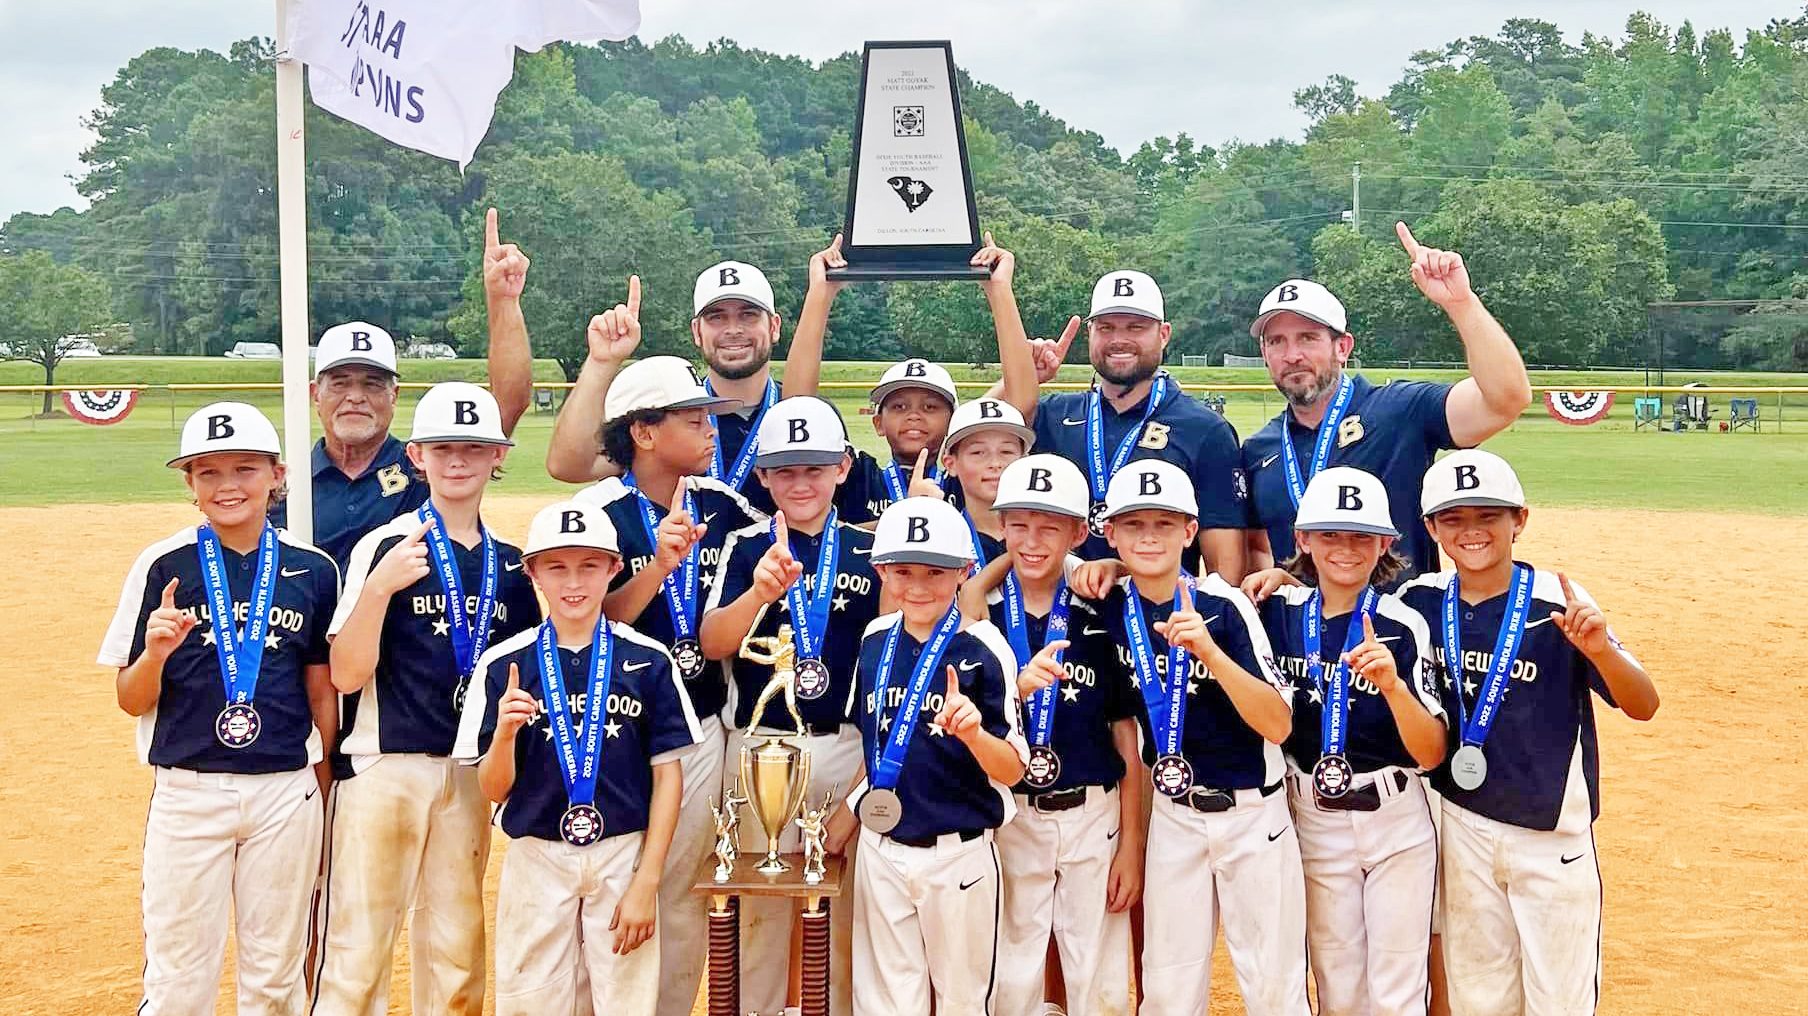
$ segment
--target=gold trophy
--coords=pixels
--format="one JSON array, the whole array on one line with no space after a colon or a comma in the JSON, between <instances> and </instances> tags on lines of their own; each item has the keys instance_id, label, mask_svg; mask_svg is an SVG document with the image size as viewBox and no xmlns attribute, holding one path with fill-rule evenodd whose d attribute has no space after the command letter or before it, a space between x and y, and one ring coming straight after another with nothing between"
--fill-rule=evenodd
<instances>
[{"instance_id":1,"label":"gold trophy","mask_svg":"<svg viewBox=\"0 0 1808 1016\"><path fill-rule=\"evenodd\" d=\"M810 885L820 884L824 877L826 862L826 852L825 841L827 816L834 810L836 797L839 791L838 785L824 796L822 807L815 809L805 807L795 821L801 831L804 860L804 882Z\"/></svg>"},{"instance_id":2,"label":"gold trophy","mask_svg":"<svg viewBox=\"0 0 1808 1016\"><path fill-rule=\"evenodd\" d=\"M762 874L773 875L789 871L791 867L779 858L779 837L802 807L810 773L810 754L799 744L787 742L785 734L769 734L756 746L741 748L740 781L757 822L767 838L766 856L754 869ZM756 702L746 736L751 737L765 706L776 694L783 693L799 739L809 736L796 706L793 633L789 624L782 624L776 636L744 639L739 654L744 659L774 667L774 672Z\"/></svg>"}]
</instances>

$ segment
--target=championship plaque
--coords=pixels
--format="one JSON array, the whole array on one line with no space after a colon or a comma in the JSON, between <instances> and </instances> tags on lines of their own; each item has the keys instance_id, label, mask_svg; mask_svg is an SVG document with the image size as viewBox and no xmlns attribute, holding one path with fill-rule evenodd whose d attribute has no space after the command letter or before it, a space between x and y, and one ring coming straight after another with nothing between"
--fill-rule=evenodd
<instances>
[{"instance_id":1,"label":"championship plaque","mask_svg":"<svg viewBox=\"0 0 1808 1016\"><path fill-rule=\"evenodd\" d=\"M843 249L847 267L831 269L828 277L838 281L980 279L989 277L989 270L968 264L981 242L950 44L946 41L902 42L866 42L852 151Z\"/></svg>"}]
</instances>

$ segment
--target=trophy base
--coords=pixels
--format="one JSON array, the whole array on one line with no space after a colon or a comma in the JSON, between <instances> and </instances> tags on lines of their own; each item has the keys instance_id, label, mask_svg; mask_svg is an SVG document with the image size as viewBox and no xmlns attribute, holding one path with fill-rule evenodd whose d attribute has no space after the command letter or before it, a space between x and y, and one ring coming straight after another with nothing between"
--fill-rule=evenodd
<instances>
[{"instance_id":1,"label":"trophy base","mask_svg":"<svg viewBox=\"0 0 1808 1016\"><path fill-rule=\"evenodd\" d=\"M960 263L944 265L904 262L869 262L865 264L829 269L827 273L828 280L837 282L906 281L982 281L991 278L991 269Z\"/></svg>"},{"instance_id":2,"label":"trophy base","mask_svg":"<svg viewBox=\"0 0 1808 1016\"><path fill-rule=\"evenodd\" d=\"M759 873L769 875L782 874L791 871L791 866L774 855L770 855L755 866L754 870Z\"/></svg>"}]
</instances>

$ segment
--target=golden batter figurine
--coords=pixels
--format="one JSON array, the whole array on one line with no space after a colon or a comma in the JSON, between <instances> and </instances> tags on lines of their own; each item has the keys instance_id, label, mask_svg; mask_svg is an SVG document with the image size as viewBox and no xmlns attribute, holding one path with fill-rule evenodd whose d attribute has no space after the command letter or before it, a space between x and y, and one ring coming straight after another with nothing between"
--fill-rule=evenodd
<instances>
[{"instance_id":1,"label":"golden batter figurine","mask_svg":"<svg viewBox=\"0 0 1808 1016\"><path fill-rule=\"evenodd\" d=\"M787 710L795 723L797 737L808 737L808 731L799 711L797 703L795 666L796 654L791 625L781 624L776 636L745 638L739 652L741 658L773 667L773 674L759 696L752 710L745 736L751 737L766 706L777 693L783 692Z\"/></svg>"}]
</instances>

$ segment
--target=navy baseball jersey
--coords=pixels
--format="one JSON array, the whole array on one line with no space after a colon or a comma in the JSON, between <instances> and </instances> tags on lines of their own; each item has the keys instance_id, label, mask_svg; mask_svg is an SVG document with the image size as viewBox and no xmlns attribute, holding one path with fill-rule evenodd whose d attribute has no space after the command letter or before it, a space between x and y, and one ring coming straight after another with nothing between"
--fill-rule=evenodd
<instances>
[{"instance_id":1,"label":"navy baseball jersey","mask_svg":"<svg viewBox=\"0 0 1808 1016\"><path fill-rule=\"evenodd\" d=\"M885 466L870 453L850 447L852 465L847 479L836 489L835 504L841 521L854 525L865 525L876 521L893 500L885 478ZM945 500L959 508L964 508L964 500L959 481L952 476L943 474L941 480ZM914 467L914 462L898 464L901 483L907 489Z\"/></svg>"},{"instance_id":2,"label":"navy baseball jersey","mask_svg":"<svg viewBox=\"0 0 1808 1016\"><path fill-rule=\"evenodd\" d=\"M1063 678L1057 685L1050 743L1061 763L1056 783L1039 789L1020 781L1014 792L1029 794L1094 785L1111 788L1124 778L1125 768L1110 727L1117 720L1137 717L1141 708L1139 693L1128 671L1119 665L1109 626L1105 624L1095 603L1075 597L1070 602L1068 646L1062 657ZM1047 615L1027 614L1028 648L1032 655L1040 651L1046 640ZM991 621L1002 632L1008 632L1002 593L995 589L988 597ZM1032 735L1026 699L1021 724L1026 739Z\"/></svg>"},{"instance_id":3,"label":"navy baseball jersey","mask_svg":"<svg viewBox=\"0 0 1808 1016\"><path fill-rule=\"evenodd\" d=\"M336 565L322 551L280 532L269 627L252 703L262 723L258 737L244 748L229 748L219 741L214 724L227 703L197 547L197 528L190 526L142 551L129 573L97 659L100 665L125 668L143 652L145 620L160 607L163 589L172 578L180 581L174 595L176 607L195 616L199 621L165 663L157 703L138 719L137 742L141 762L198 771L255 774L293 771L321 760L323 748L310 711L305 668L328 662L327 628L337 603L339 579ZM233 628L242 632L249 611L258 554L240 554L222 545L224 570L234 611Z\"/></svg>"},{"instance_id":4,"label":"navy baseball jersey","mask_svg":"<svg viewBox=\"0 0 1808 1016\"><path fill-rule=\"evenodd\" d=\"M943 707L947 666L955 666L961 692L972 700L980 712L982 728L995 736L1010 740L1025 760L1028 753L1017 724L1016 667L1014 656L1002 632L988 621L978 622L953 635L923 698L919 720L907 749L897 791L902 804L901 822L887 835L902 840L922 840L948 833L973 832L1000 826L1015 813L1009 788L992 781L967 746L932 722ZM886 736L896 719L924 644L900 630L891 674L886 683L885 703L877 702L878 667L890 629L902 622L902 614L895 613L876 618L866 629L859 653L856 708L869 780L876 739Z\"/></svg>"},{"instance_id":5,"label":"navy baseball jersey","mask_svg":"<svg viewBox=\"0 0 1808 1016\"><path fill-rule=\"evenodd\" d=\"M1615 705L1597 669L1565 636L1550 616L1567 608L1557 573L1534 571L1526 631L1497 714L1483 748L1487 763L1487 779L1474 791L1464 791L1451 780L1448 762L1431 773L1432 784L1447 801L1488 818L1531 829L1553 830L1563 815L1573 767L1580 765L1590 821L1599 815L1599 776L1597 738L1590 691ZM1452 721L1452 747L1459 743L1458 717L1474 715L1476 698L1487 677L1509 592L1476 604L1457 604L1463 658L1457 666L1446 660L1442 645L1442 599L1454 572L1420 576L1399 589L1399 597L1426 620L1433 649L1440 665L1444 706ZM1585 590L1573 580L1570 585L1579 599L1593 604Z\"/></svg>"},{"instance_id":6,"label":"navy baseball jersey","mask_svg":"<svg viewBox=\"0 0 1808 1016\"><path fill-rule=\"evenodd\" d=\"M624 624L611 621L611 681L604 714L595 804L602 814L605 839L646 829L652 793L652 766L671 760L703 738L670 656L661 645ZM480 659L460 718L455 754L459 759L476 760L489 751L497 722L497 707L507 688L510 664L517 666L521 689L543 704L532 720L517 731L514 752L516 780L497 817L506 835L561 841L561 819L570 804L548 714L535 625L495 645ZM580 646L557 645L574 736L580 738L593 713L586 686L590 674L592 645L587 638Z\"/></svg>"},{"instance_id":7,"label":"navy baseball jersey","mask_svg":"<svg viewBox=\"0 0 1808 1016\"><path fill-rule=\"evenodd\" d=\"M725 466L732 466L746 443L756 439L753 429L753 420L758 407L746 407L743 411L719 414L713 417L716 430L716 440ZM770 515L775 507L769 492L758 478L756 470L750 468L744 480L736 492L741 495L752 509L763 515ZM724 487L726 481L718 480Z\"/></svg>"},{"instance_id":8,"label":"navy baseball jersey","mask_svg":"<svg viewBox=\"0 0 1808 1016\"><path fill-rule=\"evenodd\" d=\"M983 568L992 561L1007 554L1004 542L1001 538L995 537L972 526L970 517L969 525L976 540L975 552L977 556L975 568Z\"/></svg>"},{"instance_id":9,"label":"navy baseball jersey","mask_svg":"<svg viewBox=\"0 0 1808 1016\"><path fill-rule=\"evenodd\" d=\"M863 633L868 623L879 614L880 582L870 562L873 533L837 521L836 575L821 656L832 681L827 692L815 699L798 698L799 713L814 732L833 733L852 715L854 678ZM769 524L759 523L730 534L721 566L710 591L709 610L729 604L751 589L757 564L773 543ZM772 667L735 656L724 663L734 689L733 726L744 730L753 720L751 710L772 674ZM822 559L823 534L809 534L795 528L788 529L790 551L803 569L801 580L806 600L815 592L816 573ZM787 597L782 597L765 609L750 634L757 637L776 636L781 623L794 626ZM772 699L757 725L779 729L794 729L782 697Z\"/></svg>"},{"instance_id":10,"label":"navy baseball jersey","mask_svg":"<svg viewBox=\"0 0 1808 1016\"><path fill-rule=\"evenodd\" d=\"M392 436L386 438L372 462L358 477L348 477L328 457L323 439L315 444L311 457L314 543L344 570L357 541L377 527L420 507L429 497L428 483L420 477L407 457L405 444ZM271 507L270 519L278 528L286 526L286 502L279 502Z\"/></svg>"},{"instance_id":11,"label":"navy baseball jersey","mask_svg":"<svg viewBox=\"0 0 1808 1016\"><path fill-rule=\"evenodd\" d=\"M699 627L703 610L723 557L723 549L731 532L764 518L747 499L719 481L704 475L687 478L698 513L692 521L708 527L699 546L698 583L695 624ZM653 561L654 543L647 529L643 505L649 503L618 479L609 478L579 492L573 499L602 506L616 530L624 565L612 581L612 589L619 588ZM726 702L726 683L720 662L707 660L700 674L684 684L698 717L720 715ZM677 640L669 605L664 592L657 592L637 617L624 620L641 633L669 647ZM651 501L656 518L663 521L668 509L655 499Z\"/></svg>"},{"instance_id":12,"label":"navy baseball jersey","mask_svg":"<svg viewBox=\"0 0 1808 1016\"><path fill-rule=\"evenodd\" d=\"M450 635L446 597L437 574L430 568L428 574L391 597L382 627L379 654L373 676L363 688L342 697L338 772L342 779L360 771L381 754L413 752L448 757L452 752L466 686L460 675ZM540 622L540 607L517 547L495 538L498 572L490 641L492 646ZM422 525L416 513L398 518L366 535L354 549L347 571L345 588L328 633L337 634L356 605L367 576L390 547L411 535ZM482 542L470 548L450 540L466 600L464 609L468 619L475 620L483 569Z\"/></svg>"},{"instance_id":13,"label":"navy baseball jersey","mask_svg":"<svg viewBox=\"0 0 1808 1016\"><path fill-rule=\"evenodd\" d=\"M1282 751L1297 770L1310 774L1322 754L1322 726L1326 687L1313 680L1307 669L1303 619L1312 590L1301 586L1283 586L1257 608L1276 656L1277 671L1293 690L1293 727ZM1345 755L1356 772L1365 773L1392 766L1415 770L1420 767L1404 744L1390 706L1372 683L1345 670L1343 674L1350 693ZM1392 652L1400 678L1412 687L1420 701L1434 717L1445 718L1425 619L1392 595L1383 595L1377 601L1373 623L1377 640ZM1324 665L1321 677L1327 683L1346 643L1354 611L1324 619L1319 646Z\"/></svg>"},{"instance_id":14,"label":"navy baseball jersey","mask_svg":"<svg viewBox=\"0 0 1808 1016\"><path fill-rule=\"evenodd\" d=\"M1267 787L1286 774L1280 748L1260 735L1246 723L1204 663L1188 654L1186 717L1181 737L1181 752L1193 769L1195 786L1219 791ZM1193 601L1215 643L1251 675L1268 682L1291 702L1291 690L1277 673L1268 639L1253 605L1241 592L1213 573L1197 583ZM1139 594L1126 577L1099 606L1100 616L1115 643L1117 662L1137 685L1137 716L1142 727L1144 762L1153 765L1158 752L1128 638L1125 617L1125 596ZM1173 596L1168 593L1157 600L1141 599L1156 670L1166 684L1168 641L1152 627L1173 613Z\"/></svg>"},{"instance_id":15,"label":"navy baseball jersey","mask_svg":"<svg viewBox=\"0 0 1808 1016\"><path fill-rule=\"evenodd\" d=\"M1422 479L1439 450L1456 447L1448 426L1446 403L1451 384L1399 380L1376 387L1360 375L1350 375L1353 386L1349 406L1333 441L1326 466L1353 466L1378 476L1387 490L1393 523L1402 535L1395 548L1413 567L1414 574L1438 570L1437 546L1425 531L1419 513ZM1303 481L1308 481L1318 429L1302 427L1288 410L1283 410L1242 444L1242 462L1248 478L1250 527L1266 530L1276 563L1287 560L1294 552L1295 507L1288 490L1280 440L1283 430L1298 456Z\"/></svg>"},{"instance_id":16,"label":"navy baseball jersey","mask_svg":"<svg viewBox=\"0 0 1808 1016\"><path fill-rule=\"evenodd\" d=\"M1162 403L1156 407L1129 456L1130 461L1157 457L1177 465L1191 478L1199 508L1199 524L1202 529L1244 529L1247 512L1236 432L1222 416L1187 395L1172 381ZM1035 450L1064 456L1088 472L1087 416L1091 391L1050 394L1042 397L1034 417ZM1108 399L1101 399L1103 450L1107 465L1120 442L1142 421L1147 399L1119 413ZM1090 536L1077 553L1088 560L1117 556L1103 537ZM1197 562L1197 547L1189 548L1184 561L1190 569Z\"/></svg>"}]
</instances>

